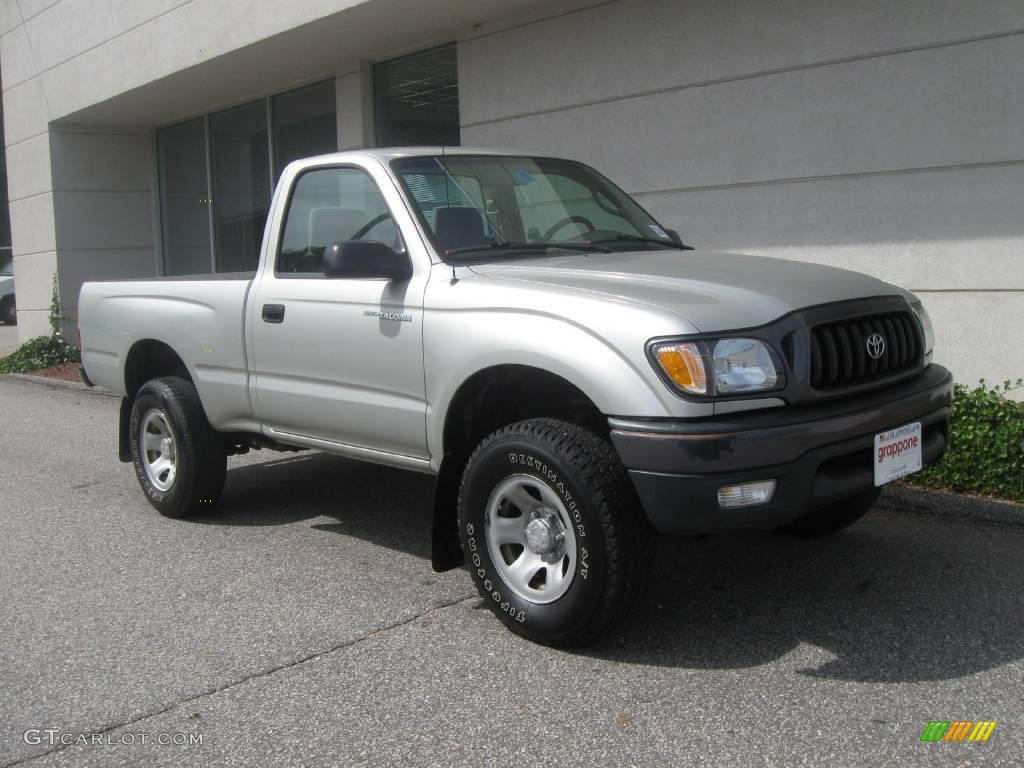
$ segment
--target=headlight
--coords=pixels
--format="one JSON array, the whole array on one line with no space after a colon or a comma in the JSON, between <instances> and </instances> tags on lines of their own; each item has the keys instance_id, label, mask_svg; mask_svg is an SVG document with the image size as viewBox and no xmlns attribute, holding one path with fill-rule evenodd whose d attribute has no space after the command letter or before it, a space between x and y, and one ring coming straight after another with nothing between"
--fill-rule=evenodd
<instances>
[{"instance_id":1,"label":"headlight","mask_svg":"<svg viewBox=\"0 0 1024 768\"><path fill-rule=\"evenodd\" d=\"M773 389L778 382L778 373L767 346L762 342L751 339L736 338L719 340L715 343L712 355L715 371L716 390L718 394L732 394Z\"/></svg>"},{"instance_id":2,"label":"headlight","mask_svg":"<svg viewBox=\"0 0 1024 768\"><path fill-rule=\"evenodd\" d=\"M921 302L916 302L910 305L921 325L924 334L925 354L925 358L933 352L935 336L933 326L929 314Z\"/></svg>"},{"instance_id":3,"label":"headlight","mask_svg":"<svg viewBox=\"0 0 1024 768\"><path fill-rule=\"evenodd\" d=\"M768 346L759 340L744 338L726 338L721 340L686 342L664 342L653 345L652 350L654 359L660 369L673 384L684 393L707 396L744 394L775 389L780 383L780 373ZM707 367L712 370L709 377Z\"/></svg>"}]
</instances>

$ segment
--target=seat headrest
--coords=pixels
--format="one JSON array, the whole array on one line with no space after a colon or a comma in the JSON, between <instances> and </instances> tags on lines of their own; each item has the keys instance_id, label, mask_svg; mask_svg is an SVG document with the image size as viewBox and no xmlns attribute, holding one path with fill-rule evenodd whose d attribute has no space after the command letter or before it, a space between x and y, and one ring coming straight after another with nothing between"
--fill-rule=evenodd
<instances>
[{"instance_id":1,"label":"seat headrest","mask_svg":"<svg viewBox=\"0 0 1024 768\"><path fill-rule=\"evenodd\" d=\"M434 214L435 218L434 227L435 236L441 249L447 251L462 247L486 244L487 239L485 223L483 217L476 208L468 207L440 207L435 209Z\"/></svg>"},{"instance_id":2,"label":"seat headrest","mask_svg":"<svg viewBox=\"0 0 1024 768\"><path fill-rule=\"evenodd\" d=\"M335 242L350 240L352 235L368 222L367 214L364 210L336 207L312 208L309 213L309 247L325 247Z\"/></svg>"}]
</instances>

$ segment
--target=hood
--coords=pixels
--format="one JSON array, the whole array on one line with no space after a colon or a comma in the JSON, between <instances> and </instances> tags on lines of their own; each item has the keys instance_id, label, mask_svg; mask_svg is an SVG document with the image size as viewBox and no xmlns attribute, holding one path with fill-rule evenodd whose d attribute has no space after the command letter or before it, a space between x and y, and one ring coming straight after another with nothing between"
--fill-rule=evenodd
<instances>
[{"instance_id":1,"label":"hood","mask_svg":"<svg viewBox=\"0 0 1024 768\"><path fill-rule=\"evenodd\" d=\"M683 317L703 333L761 326L801 308L852 299L892 295L910 297L907 291L869 276L840 268L775 258L706 251L653 251L579 254L473 265L471 270L485 276L539 283L612 296L659 307Z\"/></svg>"}]
</instances>

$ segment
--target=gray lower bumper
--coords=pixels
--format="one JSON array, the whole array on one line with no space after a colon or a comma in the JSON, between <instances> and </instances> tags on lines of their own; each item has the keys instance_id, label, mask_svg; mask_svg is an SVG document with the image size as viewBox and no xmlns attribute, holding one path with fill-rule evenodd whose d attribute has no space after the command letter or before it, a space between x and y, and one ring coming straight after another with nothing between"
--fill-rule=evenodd
<instances>
[{"instance_id":1,"label":"gray lower bumper","mask_svg":"<svg viewBox=\"0 0 1024 768\"><path fill-rule=\"evenodd\" d=\"M662 532L695 534L726 530L767 529L782 526L810 510L873 488L872 444L876 433L914 421L922 422L924 463L938 461L946 447L953 379L946 369L932 365L913 381L839 403L803 408L784 407L717 419L685 422L610 419L611 439L630 474L641 501L653 525ZM769 479L778 480L773 500L765 505L731 510L720 509L716 493L721 486Z\"/></svg>"}]
</instances>

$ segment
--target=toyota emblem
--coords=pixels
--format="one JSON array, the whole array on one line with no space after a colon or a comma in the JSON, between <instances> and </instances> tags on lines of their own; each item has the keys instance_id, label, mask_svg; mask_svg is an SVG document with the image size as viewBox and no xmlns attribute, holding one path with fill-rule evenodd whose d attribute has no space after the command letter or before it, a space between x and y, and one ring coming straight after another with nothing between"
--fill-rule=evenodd
<instances>
[{"instance_id":1,"label":"toyota emblem","mask_svg":"<svg viewBox=\"0 0 1024 768\"><path fill-rule=\"evenodd\" d=\"M866 339L866 349L868 356L872 359L876 360L882 357L885 352L886 343L884 337L878 333L873 333Z\"/></svg>"}]
</instances>

